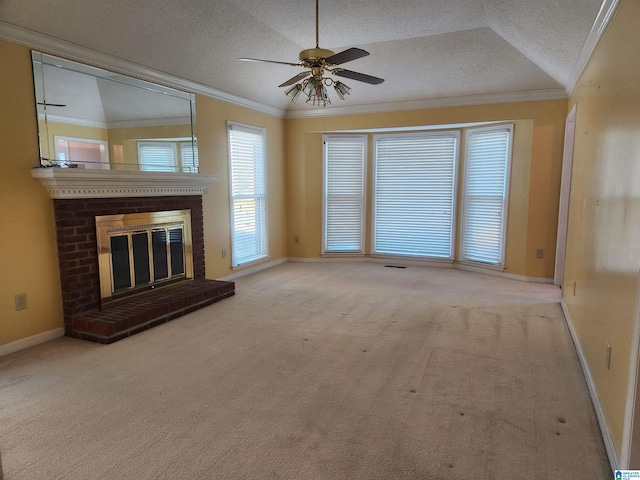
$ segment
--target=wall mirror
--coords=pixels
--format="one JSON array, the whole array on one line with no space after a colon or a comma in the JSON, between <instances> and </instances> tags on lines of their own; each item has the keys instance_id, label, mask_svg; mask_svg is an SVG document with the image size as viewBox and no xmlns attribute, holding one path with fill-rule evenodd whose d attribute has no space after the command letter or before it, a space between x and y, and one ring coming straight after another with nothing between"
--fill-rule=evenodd
<instances>
[{"instance_id":1,"label":"wall mirror","mask_svg":"<svg viewBox=\"0 0 640 480\"><path fill-rule=\"evenodd\" d=\"M198 173L198 158L195 131L195 95L98 68L34 51L32 58L39 134L41 166L48 167Z\"/></svg>"}]
</instances>

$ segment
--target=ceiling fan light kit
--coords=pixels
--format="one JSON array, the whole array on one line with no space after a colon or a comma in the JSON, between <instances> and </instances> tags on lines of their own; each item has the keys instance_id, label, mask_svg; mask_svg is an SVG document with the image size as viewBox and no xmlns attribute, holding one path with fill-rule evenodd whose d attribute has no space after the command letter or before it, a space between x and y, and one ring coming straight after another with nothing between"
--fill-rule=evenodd
<instances>
[{"instance_id":1,"label":"ceiling fan light kit","mask_svg":"<svg viewBox=\"0 0 640 480\"><path fill-rule=\"evenodd\" d=\"M351 93L351 88L341 82L325 76L326 73L374 85L384 82L382 78L340 68L338 65L370 55L367 51L357 48L350 48L337 54L330 50L319 47L319 29L318 0L316 0L316 47L300 51L298 63L276 61L248 58L242 58L238 60L272 63L301 67L305 70L280 85L280 87L293 86L283 92L294 103L303 92L306 96L306 103L324 107L331 104L326 87L333 85L338 97L342 100Z\"/></svg>"},{"instance_id":2,"label":"ceiling fan light kit","mask_svg":"<svg viewBox=\"0 0 640 480\"><path fill-rule=\"evenodd\" d=\"M292 102L295 102L298 98L302 92L303 88L302 84L296 84L284 92L289 97Z\"/></svg>"},{"instance_id":3,"label":"ceiling fan light kit","mask_svg":"<svg viewBox=\"0 0 640 480\"><path fill-rule=\"evenodd\" d=\"M352 89L345 84L339 81L334 82L334 87L336 91L336 92L341 100L344 100L346 96L350 95Z\"/></svg>"},{"instance_id":4,"label":"ceiling fan light kit","mask_svg":"<svg viewBox=\"0 0 640 480\"><path fill-rule=\"evenodd\" d=\"M322 79L319 82L316 78L312 78L306 81L306 86L303 87L303 91L307 94L307 98L306 103L311 104L317 106L328 106L331 102L328 96L327 91Z\"/></svg>"}]
</instances>

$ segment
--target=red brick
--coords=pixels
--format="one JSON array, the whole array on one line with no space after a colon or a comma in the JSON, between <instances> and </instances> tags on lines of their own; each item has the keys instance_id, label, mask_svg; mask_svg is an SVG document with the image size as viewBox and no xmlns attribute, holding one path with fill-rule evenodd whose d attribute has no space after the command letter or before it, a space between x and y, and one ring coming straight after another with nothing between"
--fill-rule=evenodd
<instances>
[{"instance_id":1,"label":"red brick","mask_svg":"<svg viewBox=\"0 0 640 480\"><path fill-rule=\"evenodd\" d=\"M123 214L137 212L191 209L194 264L194 277L204 279L204 252L202 199L198 196L180 196L178 197L157 197L105 199L62 199L54 200L55 219L58 229L57 233L60 271L65 322L67 333L72 322L72 316L82 312L92 311L101 308L100 299L95 228L95 215ZM159 311L168 312L177 306L161 303L148 305L154 315L159 315ZM130 308L146 308L146 301L142 301ZM144 314L147 321L152 320L151 313ZM136 315L135 310L130 310L129 316ZM180 301L181 306L187 304Z\"/></svg>"},{"instance_id":2,"label":"red brick","mask_svg":"<svg viewBox=\"0 0 640 480\"><path fill-rule=\"evenodd\" d=\"M89 323L89 328L91 333L98 335L105 336L111 336L114 332L114 324L107 323L101 320L94 320Z\"/></svg>"}]
</instances>

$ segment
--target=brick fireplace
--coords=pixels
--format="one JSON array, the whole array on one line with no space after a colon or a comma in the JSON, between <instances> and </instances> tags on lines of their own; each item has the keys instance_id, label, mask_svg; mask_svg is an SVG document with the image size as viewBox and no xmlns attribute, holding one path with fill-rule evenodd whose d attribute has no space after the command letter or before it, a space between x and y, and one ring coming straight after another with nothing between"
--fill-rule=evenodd
<instances>
[{"instance_id":1,"label":"brick fireplace","mask_svg":"<svg viewBox=\"0 0 640 480\"><path fill-rule=\"evenodd\" d=\"M149 172L84 172L50 168L33 170L33 176L40 179L53 198L65 331L68 336L104 343L110 343L186 314L234 294L234 283L205 279L205 268L202 199L204 176L189 174L156 174ZM101 301L96 228L96 217L102 216L174 211L185 210L190 211L193 261L193 278L159 288L137 290L134 295L108 302ZM193 186L194 180L200 181L200 185Z\"/></svg>"}]
</instances>

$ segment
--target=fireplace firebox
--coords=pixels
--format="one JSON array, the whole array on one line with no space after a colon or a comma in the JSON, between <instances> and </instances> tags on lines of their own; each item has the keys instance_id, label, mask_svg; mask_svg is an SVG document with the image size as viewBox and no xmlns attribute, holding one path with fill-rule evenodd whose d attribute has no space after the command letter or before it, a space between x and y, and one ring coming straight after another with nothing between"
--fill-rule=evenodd
<instances>
[{"instance_id":1,"label":"fireplace firebox","mask_svg":"<svg viewBox=\"0 0 640 480\"><path fill-rule=\"evenodd\" d=\"M96 216L96 228L101 297L103 303L128 295L187 279L193 279L193 268L191 226L191 210L175 210L173 211L149 212L119 215Z\"/></svg>"}]
</instances>

